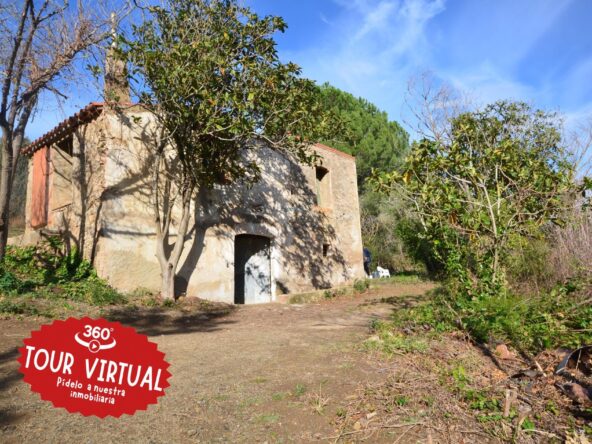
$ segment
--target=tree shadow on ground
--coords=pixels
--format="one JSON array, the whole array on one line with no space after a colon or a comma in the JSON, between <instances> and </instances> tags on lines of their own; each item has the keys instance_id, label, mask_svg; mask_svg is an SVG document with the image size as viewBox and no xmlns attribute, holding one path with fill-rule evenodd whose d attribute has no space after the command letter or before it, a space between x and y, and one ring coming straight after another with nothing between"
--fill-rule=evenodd
<instances>
[{"instance_id":1,"label":"tree shadow on ground","mask_svg":"<svg viewBox=\"0 0 592 444\"><path fill-rule=\"evenodd\" d=\"M426 301L427 297L424 293L420 295L401 295L379 298L381 299L374 299L360 304L360 306L369 306L383 304L387 304L391 306L393 312L406 309L413 308L421 303Z\"/></svg>"},{"instance_id":2,"label":"tree shadow on ground","mask_svg":"<svg viewBox=\"0 0 592 444\"><path fill-rule=\"evenodd\" d=\"M238 321L227 318L236 310L235 306L224 304L213 304L205 309L194 309L177 310L166 307L123 307L110 310L104 317L110 321L115 321L134 328L140 333L150 336L195 333L195 332L206 333L222 330Z\"/></svg>"},{"instance_id":3,"label":"tree shadow on ground","mask_svg":"<svg viewBox=\"0 0 592 444\"><path fill-rule=\"evenodd\" d=\"M4 391L11 387L13 384L22 379L23 375L17 371L11 371L5 368L16 361L19 354L18 347L13 347L8 350L0 353L0 392ZM2 413L0 410L0 426L2 423Z\"/></svg>"},{"instance_id":4,"label":"tree shadow on ground","mask_svg":"<svg viewBox=\"0 0 592 444\"><path fill-rule=\"evenodd\" d=\"M22 419L29 415L25 413L18 413L12 412L8 409L0 408L0 427L4 428L5 426L9 426L18 423Z\"/></svg>"}]
</instances>

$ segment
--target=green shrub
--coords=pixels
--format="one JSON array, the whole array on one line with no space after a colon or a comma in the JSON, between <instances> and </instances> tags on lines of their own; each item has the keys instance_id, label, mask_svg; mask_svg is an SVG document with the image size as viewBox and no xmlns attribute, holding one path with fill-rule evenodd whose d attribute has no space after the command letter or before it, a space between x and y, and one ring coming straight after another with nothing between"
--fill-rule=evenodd
<instances>
[{"instance_id":1,"label":"green shrub","mask_svg":"<svg viewBox=\"0 0 592 444\"><path fill-rule=\"evenodd\" d=\"M408 203L396 193L385 195L366 189L360 197L360 203L363 243L369 249L372 255L371 269L379 265L396 272L425 272L425 265L430 263L431 255L424 242L416 234L421 231L418 226L417 218L413 216Z\"/></svg>"},{"instance_id":2,"label":"green shrub","mask_svg":"<svg viewBox=\"0 0 592 444\"><path fill-rule=\"evenodd\" d=\"M543 294L525 297L510 293L486 294L470 298L463 297L446 288L434 293L430 301L408 309L401 310L393 315L395 328L421 328L428 326L438 331L444 331L456 328L462 328L475 340L482 343L504 342L512 345L521 351L535 353L550 348L565 347L574 348L592 342L592 307L588 304L582 304L586 287L591 284L585 282L563 284Z\"/></svg>"},{"instance_id":3,"label":"green shrub","mask_svg":"<svg viewBox=\"0 0 592 444\"><path fill-rule=\"evenodd\" d=\"M358 293L362 293L366 291L369 287L371 282L367 279L359 279L361 280L356 280L353 285L354 290Z\"/></svg>"},{"instance_id":4,"label":"green shrub","mask_svg":"<svg viewBox=\"0 0 592 444\"><path fill-rule=\"evenodd\" d=\"M99 278L89 262L83 259L76 248L66 252L62 240L53 236L38 245L30 247L9 247L0 271L0 294L13 296L32 292L33 298L56 299L65 299L99 306L124 303L126 298L108 285L104 280ZM3 306L0 311L7 313L32 313L25 306L13 301L3 300Z\"/></svg>"},{"instance_id":5,"label":"green shrub","mask_svg":"<svg viewBox=\"0 0 592 444\"><path fill-rule=\"evenodd\" d=\"M64 291L63 296L66 299L77 301L100 306L126 303L126 298L108 285L105 281L95 276L91 276L87 280L81 281L75 281L63 284Z\"/></svg>"},{"instance_id":6,"label":"green shrub","mask_svg":"<svg viewBox=\"0 0 592 444\"><path fill-rule=\"evenodd\" d=\"M12 273L4 270L0 270L0 293L5 294L9 294L15 292L19 292L23 285L23 283Z\"/></svg>"},{"instance_id":7,"label":"green shrub","mask_svg":"<svg viewBox=\"0 0 592 444\"><path fill-rule=\"evenodd\" d=\"M175 307L175 301L172 299L165 299L162 304L164 306L162 307L170 308Z\"/></svg>"},{"instance_id":8,"label":"green shrub","mask_svg":"<svg viewBox=\"0 0 592 444\"><path fill-rule=\"evenodd\" d=\"M539 239L529 239L523 237L515 239L513 247L507 259L507 272L512 288L526 290L536 289L549 290L556 282L550 260L551 246L548 240L543 238ZM534 293L537 291L529 291L529 293Z\"/></svg>"}]
</instances>

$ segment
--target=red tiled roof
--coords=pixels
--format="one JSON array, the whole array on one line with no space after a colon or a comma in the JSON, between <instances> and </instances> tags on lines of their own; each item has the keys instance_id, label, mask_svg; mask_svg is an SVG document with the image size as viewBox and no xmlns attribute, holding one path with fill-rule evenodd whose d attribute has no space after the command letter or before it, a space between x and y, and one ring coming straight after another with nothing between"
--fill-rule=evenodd
<instances>
[{"instance_id":1,"label":"red tiled roof","mask_svg":"<svg viewBox=\"0 0 592 444\"><path fill-rule=\"evenodd\" d=\"M355 159L355 156L353 156L349 154L329 146L320 143L316 143L314 146L321 149L346 157L351 159Z\"/></svg>"},{"instance_id":2,"label":"red tiled roof","mask_svg":"<svg viewBox=\"0 0 592 444\"><path fill-rule=\"evenodd\" d=\"M25 155L30 155L39 149L45 146L49 146L61 140L65 137L73 133L76 128L81 124L87 123L99 116L104 106L104 103L98 102L93 102L88 105L72 116L64 120L51 130L27 146L22 148L21 153Z\"/></svg>"}]
</instances>

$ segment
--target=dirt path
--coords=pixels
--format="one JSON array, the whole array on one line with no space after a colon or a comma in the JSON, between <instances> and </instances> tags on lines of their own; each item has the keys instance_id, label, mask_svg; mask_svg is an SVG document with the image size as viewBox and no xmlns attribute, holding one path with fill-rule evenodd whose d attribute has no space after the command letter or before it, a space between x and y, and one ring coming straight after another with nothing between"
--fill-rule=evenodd
<instances>
[{"instance_id":1,"label":"dirt path","mask_svg":"<svg viewBox=\"0 0 592 444\"><path fill-rule=\"evenodd\" d=\"M227 315L187 314L173 318L153 312L148 316L120 317L123 322L133 325L157 343L171 365L171 386L158 404L131 417L99 419L70 414L43 401L23 383L17 370L17 349L40 320L0 320L0 430L3 442L118 442L170 443L175 442L303 442L321 440L335 433L334 420L339 406L359 386L380 377L367 353L358 350L361 342L368 334L371 319L387 317L393 305L379 303L381 297L420 295L430 288L431 284L400 284L376 289L363 296L333 300L319 304L297 306L278 304L242 307Z\"/></svg>"}]
</instances>

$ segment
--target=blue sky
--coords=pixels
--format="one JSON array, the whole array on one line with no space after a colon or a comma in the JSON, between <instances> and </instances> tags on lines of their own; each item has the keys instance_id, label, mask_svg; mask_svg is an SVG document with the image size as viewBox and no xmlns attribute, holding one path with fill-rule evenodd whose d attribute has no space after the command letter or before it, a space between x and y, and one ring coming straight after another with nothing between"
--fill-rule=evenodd
<instances>
[{"instance_id":1,"label":"blue sky","mask_svg":"<svg viewBox=\"0 0 592 444\"><path fill-rule=\"evenodd\" d=\"M289 25L286 33L277 36L279 53L284 61L290 60L302 66L304 75L321 83L326 81L357 96L364 97L388 112L390 119L401 121L410 119L404 98L409 79L428 71L438 78L466 92L481 104L504 98L524 100L536 106L564 113L569 124L592 115L592 4L592 0L242 0L258 13L283 16ZM42 109L29 127L29 136L35 138L72 112L98 97L87 91L91 81L83 83L66 104L59 106L49 100L44 100Z\"/></svg>"}]
</instances>

